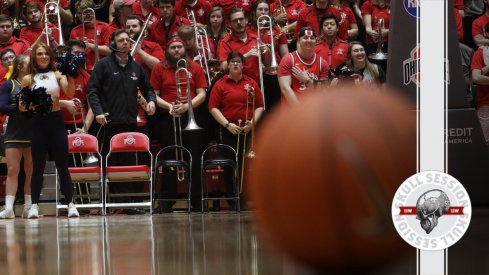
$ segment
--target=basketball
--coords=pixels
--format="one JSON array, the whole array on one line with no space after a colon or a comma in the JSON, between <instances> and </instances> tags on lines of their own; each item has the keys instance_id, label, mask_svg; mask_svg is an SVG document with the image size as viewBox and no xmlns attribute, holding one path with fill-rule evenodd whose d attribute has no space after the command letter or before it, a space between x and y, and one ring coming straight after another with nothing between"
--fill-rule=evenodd
<instances>
[{"instance_id":1,"label":"basketball","mask_svg":"<svg viewBox=\"0 0 489 275\"><path fill-rule=\"evenodd\" d=\"M392 90L381 93L356 87L350 89L340 88L315 91L310 97L304 99L298 106L287 108L274 113L260 126L256 141L256 155L249 184L249 191L256 210L256 219L259 231L272 245L303 263L323 271L358 271L369 270L396 259L409 247L397 233L391 220L390 207L396 190L403 181L416 172L416 115L412 107Z\"/></svg>"}]
</instances>

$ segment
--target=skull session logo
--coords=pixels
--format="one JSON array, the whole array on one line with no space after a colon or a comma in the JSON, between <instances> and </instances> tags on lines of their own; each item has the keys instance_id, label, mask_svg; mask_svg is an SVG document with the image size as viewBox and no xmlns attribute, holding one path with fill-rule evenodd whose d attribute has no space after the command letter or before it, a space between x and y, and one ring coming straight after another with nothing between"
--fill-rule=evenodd
<instances>
[{"instance_id":1,"label":"skull session logo","mask_svg":"<svg viewBox=\"0 0 489 275\"><path fill-rule=\"evenodd\" d=\"M456 179L449 175L438 171L424 171L412 176L403 182L396 192L392 205L392 218L397 231L404 240L415 248L426 250L439 250L447 248L457 242L467 230L471 217L471 205L469 196L465 189Z\"/></svg>"}]
</instances>

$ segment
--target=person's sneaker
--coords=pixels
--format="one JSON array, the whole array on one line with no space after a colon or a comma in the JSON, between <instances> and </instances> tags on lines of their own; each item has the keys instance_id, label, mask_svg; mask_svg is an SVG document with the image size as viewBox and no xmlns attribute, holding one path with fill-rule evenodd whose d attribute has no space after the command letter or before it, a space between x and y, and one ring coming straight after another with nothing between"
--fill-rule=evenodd
<instances>
[{"instance_id":1,"label":"person's sneaker","mask_svg":"<svg viewBox=\"0 0 489 275\"><path fill-rule=\"evenodd\" d=\"M11 219L15 218L15 214L13 210L14 209L8 208L4 209L4 210L0 212L0 219Z\"/></svg>"},{"instance_id":2,"label":"person's sneaker","mask_svg":"<svg viewBox=\"0 0 489 275\"><path fill-rule=\"evenodd\" d=\"M29 213L30 207L24 206L22 216L22 218L27 218Z\"/></svg>"},{"instance_id":3,"label":"person's sneaker","mask_svg":"<svg viewBox=\"0 0 489 275\"><path fill-rule=\"evenodd\" d=\"M32 204L32 205L29 210L27 218L30 219L37 218L35 219L39 218L39 206L36 204Z\"/></svg>"},{"instance_id":4,"label":"person's sneaker","mask_svg":"<svg viewBox=\"0 0 489 275\"><path fill-rule=\"evenodd\" d=\"M75 205L73 204L75 203L69 203L68 206L68 216L69 218L74 217L78 217L80 216L78 210L77 210Z\"/></svg>"}]
</instances>

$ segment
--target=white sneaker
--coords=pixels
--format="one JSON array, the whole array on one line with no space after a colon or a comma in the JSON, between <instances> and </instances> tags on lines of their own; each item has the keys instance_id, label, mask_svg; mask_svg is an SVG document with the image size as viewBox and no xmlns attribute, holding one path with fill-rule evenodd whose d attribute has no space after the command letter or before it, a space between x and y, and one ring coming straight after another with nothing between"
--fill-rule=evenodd
<instances>
[{"instance_id":1,"label":"white sneaker","mask_svg":"<svg viewBox=\"0 0 489 275\"><path fill-rule=\"evenodd\" d=\"M75 205L73 204L75 203L69 203L68 208L68 215L69 219L71 217L78 217L80 216L78 211L77 210Z\"/></svg>"},{"instance_id":2,"label":"white sneaker","mask_svg":"<svg viewBox=\"0 0 489 275\"><path fill-rule=\"evenodd\" d=\"M28 219L39 218L39 206L36 204L32 204L31 208L29 210L27 217Z\"/></svg>"},{"instance_id":3,"label":"white sneaker","mask_svg":"<svg viewBox=\"0 0 489 275\"><path fill-rule=\"evenodd\" d=\"M27 218L29 213L30 208L31 208L30 206L28 207L24 205L22 216L22 218Z\"/></svg>"},{"instance_id":4,"label":"white sneaker","mask_svg":"<svg viewBox=\"0 0 489 275\"><path fill-rule=\"evenodd\" d=\"M8 208L10 209L4 209L4 210L0 212L0 219L11 219L15 218L15 214L13 210L14 209Z\"/></svg>"}]
</instances>

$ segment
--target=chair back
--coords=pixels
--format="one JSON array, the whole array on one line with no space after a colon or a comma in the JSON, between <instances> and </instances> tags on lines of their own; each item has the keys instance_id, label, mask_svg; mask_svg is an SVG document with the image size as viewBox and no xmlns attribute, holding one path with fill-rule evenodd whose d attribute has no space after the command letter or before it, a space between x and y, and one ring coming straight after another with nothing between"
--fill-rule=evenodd
<instances>
[{"instance_id":1,"label":"chair back","mask_svg":"<svg viewBox=\"0 0 489 275\"><path fill-rule=\"evenodd\" d=\"M74 133L76 134L72 134L68 135L68 153L98 153L98 142L97 138L91 135L87 134L79 133Z\"/></svg>"},{"instance_id":2,"label":"chair back","mask_svg":"<svg viewBox=\"0 0 489 275\"><path fill-rule=\"evenodd\" d=\"M229 159L233 160L237 163L238 163L236 150L230 146L225 144L215 144L207 147L202 154L201 161L213 159Z\"/></svg>"},{"instance_id":3,"label":"chair back","mask_svg":"<svg viewBox=\"0 0 489 275\"><path fill-rule=\"evenodd\" d=\"M110 144L110 153L123 152L150 152L150 145L149 138L144 134L137 132L126 132L124 133L117 134L112 137Z\"/></svg>"}]
</instances>

